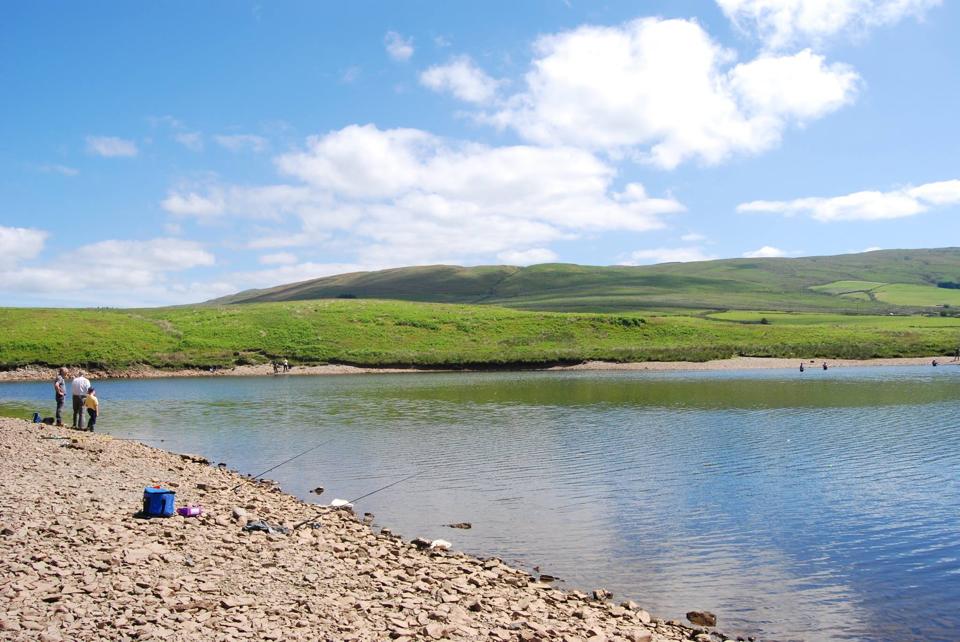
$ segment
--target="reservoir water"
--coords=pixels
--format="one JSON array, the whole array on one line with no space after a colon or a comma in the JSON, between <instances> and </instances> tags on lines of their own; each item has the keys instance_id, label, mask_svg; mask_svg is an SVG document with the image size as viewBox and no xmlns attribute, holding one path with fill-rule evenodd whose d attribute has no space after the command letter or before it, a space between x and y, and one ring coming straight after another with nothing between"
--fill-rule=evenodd
<instances>
[{"instance_id":1,"label":"reservoir water","mask_svg":"<svg viewBox=\"0 0 960 642\"><path fill-rule=\"evenodd\" d=\"M376 522L404 535L447 538L459 549L562 577L561 586L586 590L603 587L615 592L615 600L634 599L659 617L681 619L687 610L704 609L718 613L721 630L773 640L959 640L960 632L960 367L744 372L557 372L183 379L96 382L102 405L101 432L142 439L169 450L199 453L247 473L256 473L327 439L329 444L268 474L289 492L320 502L309 490L324 485L323 501L356 497L416 472L420 475L358 503L357 512L375 512ZM3 412L53 414L49 383L0 384ZM443 524L471 521L472 530L452 530Z\"/></svg>"}]
</instances>

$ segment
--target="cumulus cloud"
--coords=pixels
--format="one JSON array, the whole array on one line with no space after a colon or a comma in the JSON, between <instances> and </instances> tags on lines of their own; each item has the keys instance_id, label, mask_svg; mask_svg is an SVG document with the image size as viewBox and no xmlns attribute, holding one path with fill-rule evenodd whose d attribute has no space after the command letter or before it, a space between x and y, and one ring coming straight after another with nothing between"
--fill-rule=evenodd
<instances>
[{"instance_id":1,"label":"cumulus cloud","mask_svg":"<svg viewBox=\"0 0 960 642\"><path fill-rule=\"evenodd\" d=\"M394 60L403 62L409 60L412 56L414 52L413 39L404 37L399 33L395 31L388 31L384 38L384 45L389 56Z\"/></svg>"},{"instance_id":2,"label":"cumulus cloud","mask_svg":"<svg viewBox=\"0 0 960 642\"><path fill-rule=\"evenodd\" d=\"M620 265L639 265L657 263L684 262L705 261L714 259L717 257L704 253L701 247L679 247L675 248L659 248L633 251L626 260L621 262Z\"/></svg>"},{"instance_id":3,"label":"cumulus cloud","mask_svg":"<svg viewBox=\"0 0 960 642\"><path fill-rule=\"evenodd\" d=\"M743 30L756 33L769 49L780 49L801 43L821 44L826 39L842 35L861 36L872 28L894 24L906 18L922 19L928 10L941 4L943 0L716 0L726 16Z\"/></svg>"},{"instance_id":4,"label":"cumulus cloud","mask_svg":"<svg viewBox=\"0 0 960 642\"><path fill-rule=\"evenodd\" d=\"M662 227L661 215L682 211L684 207L673 198L650 197L639 183L628 183L618 190L614 188L615 170L588 151L566 147L507 146L495 147L447 140L416 129L381 130L372 125L354 126L308 139L305 149L276 158L278 170L304 182L314 193L295 209L314 234L348 218L352 236L365 240L359 254L365 263L389 262L396 264L465 259L474 256L525 250L592 230L644 231ZM304 211L305 206L321 194L329 197Z\"/></svg>"},{"instance_id":5,"label":"cumulus cloud","mask_svg":"<svg viewBox=\"0 0 960 642\"><path fill-rule=\"evenodd\" d=\"M31 259L39 255L43 248L48 235L46 231L32 228L8 227L0 225L0 269L13 267L23 261Z\"/></svg>"},{"instance_id":6,"label":"cumulus cloud","mask_svg":"<svg viewBox=\"0 0 960 642\"><path fill-rule=\"evenodd\" d=\"M166 198L161 202L161 207L169 213L180 216L192 216L203 218L221 215L224 211L224 200L222 194L215 190L211 194L203 195L193 191L187 192L170 192Z\"/></svg>"},{"instance_id":7,"label":"cumulus cloud","mask_svg":"<svg viewBox=\"0 0 960 642\"><path fill-rule=\"evenodd\" d=\"M172 188L161 204L162 208L176 216L208 219L228 214L240 218L278 220L291 213L297 213L306 218L314 218L321 215L320 210L338 218L346 226L352 221L352 213L345 211L331 211L323 208L331 203L329 198L307 187L282 184L255 186L226 186L209 184L199 186Z\"/></svg>"},{"instance_id":8,"label":"cumulus cloud","mask_svg":"<svg viewBox=\"0 0 960 642\"><path fill-rule=\"evenodd\" d=\"M538 264L555 262L559 256L554 252L545 248L532 248L527 250L514 250L502 252L497 255L499 259L511 265L521 265L521 266Z\"/></svg>"},{"instance_id":9,"label":"cumulus cloud","mask_svg":"<svg viewBox=\"0 0 960 642\"><path fill-rule=\"evenodd\" d=\"M643 18L615 27L583 26L573 30L541 37L535 44L536 56L525 78L525 90L507 99L497 111L480 116L483 121L515 129L524 139L546 145L562 144L626 154L668 170L691 158L710 164L717 163L736 153L757 153L777 145L787 127L819 118L855 100L860 77L848 65L827 63L823 57L808 50L787 56L768 54L749 62L735 64L735 53L719 45L694 20Z\"/></svg>"},{"instance_id":10,"label":"cumulus cloud","mask_svg":"<svg viewBox=\"0 0 960 642\"><path fill-rule=\"evenodd\" d=\"M468 56L458 56L443 65L432 66L421 73L420 78L421 84L437 92L449 92L459 99L464 101L481 104L490 102L496 95L500 81L491 77L478 67L474 63Z\"/></svg>"},{"instance_id":11,"label":"cumulus cloud","mask_svg":"<svg viewBox=\"0 0 960 642\"><path fill-rule=\"evenodd\" d=\"M682 241L691 243L700 242L707 240L707 238L705 235L698 233L688 233L680 237Z\"/></svg>"},{"instance_id":12,"label":"cumulus cloud","mask_svg":"<svg viewBox=\"0 0 960 642\"><path fill-rule=\"evenodd\" d=\"M133 141L116 137L98 136L89 136L85 139L88 152L97 155L105 157L135 157L138 153L138 149L136 145Z\"/></svg>"},{"instance_id":13,"label":"cumulus cloud","mask_svg":"<svg viewBox=\"0 0 960 642\"><path fill-rule=\"evenodd\" d=\"M261 136L249 134L233 134L231 135L217 135L213 137L217 144L232 152L250 151L259 152L265 151L268 147L269 143L267 139Z\"/></svg>"},{"instance_id":14,"label":"cumulus cloud","mask_svg":"<svg viewBox=\"0 0 960 642\"><path fill-rule=\"evenodd\" d=\"M215 257L197 242L173 238L158 238L148 240L107 240L83 246L59 256L56 265L48 263L35 266L5 266L11 269L0 270L0 291L26 293L35 296L54 296L87 305L101 305L105 303L120 305L136 305L196 300L183 297L187 295L222 291L229 283L198 284L169 283L167 274L215 264ZM46 233L33 229L34 257L43 246L36 241L38 236L46 237ZM0 228L0 238L5 238L4 228Z\"/></svg>"},{"instance_id":15,"label":"cumulus cloud","mask_svg":"<svg viewBox=\"0 0 960 642\"><path fill-rule=\"evenodd\" d=\"M748 258L769 258L784 257L788 255L788 252L772 246L764 246L756 250L745 252L743 253L743 257Z\"/></svg>"},{"instance_id":16,"label":"cumulus cloud","mask_svg":"<svg viewBox=\"0 0 960 642\"><path fill-rule=\"evenodd\" d=\"M960 204L960 180L954 179L884 192L876 191L862 191L835 197L810 197L784 201L757 200L738 205L737 212L779 213L789 216L801 214L820 221L879 220L903 218L923 213L937 206Z\"/></svg>"}]
</instances>

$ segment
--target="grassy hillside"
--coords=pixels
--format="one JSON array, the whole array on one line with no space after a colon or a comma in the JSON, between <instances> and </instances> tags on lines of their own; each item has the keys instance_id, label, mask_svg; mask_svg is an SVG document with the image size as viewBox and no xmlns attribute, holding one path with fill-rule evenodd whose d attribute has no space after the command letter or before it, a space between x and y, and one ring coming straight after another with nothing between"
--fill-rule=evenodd
<instances>
[{"instance_id":1,"label":"grassy hillside","mask_svg":"<svg viewBox=\"0 0 960 642\"><path fill-rule=\"evenodd\" d=\"M242 293L214 301L219 304L301 300L346 297L456 303L491 304L519 309L593 312L662 309L728 309L842 312L883 314L890 311L909 312L946 304L960 305L959 291L936 287L941 282L960 283L960 247L928 250L888 250L828 257L737 259L631 267L623 266L604 267L550 264L527 267L491 266L467 268L451 266L428 266L341 275ZM867 291L875 286L882 289L875 293Z\"/></svg>"},{"instance_id":2,"label":"grassy hillside","mask_svg":"<svg viewBox=\"0 0 960 642\"><path fill-rule=\"evenodd\" d=\"M0 309L0 370L29 364L81 366L114 370L141 364L164 368L220 366L263 362L275 357L289 357L293 363L348 363L362 365L405 365L442 367L528 365L598 359L617 361L660 360L702 360L740 355L794 357L854 358L951 354L960 341L960 318L868 316L732 312L693 317L628 314L571 314L521 311L495 307L364 300L327 300L233 306L200 306L134 310Z\"/></svg>"}]
</instances>

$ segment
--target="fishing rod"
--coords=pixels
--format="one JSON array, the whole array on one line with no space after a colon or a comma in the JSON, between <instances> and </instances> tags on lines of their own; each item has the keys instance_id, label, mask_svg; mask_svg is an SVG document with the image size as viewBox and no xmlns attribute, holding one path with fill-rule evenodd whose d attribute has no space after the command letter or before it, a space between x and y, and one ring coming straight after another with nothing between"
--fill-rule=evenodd
<instances>
[{"instance_id":1,"label":"fishing rod","mask_svg":"<svg viewBox=\"0 0 960 642\"><path fill-rule=\"evenodd\" d=\"M289 458L270 468L252 476L255 479L282 466L327 444L333 441L336 438L331 438L320 443L304 451ZM230 489L234 492L243 485L243 481Z\"/></svg>"},{"instance_id":2,"label":"fishing rod","mask_svg":"<svg viewBox=\"0 0 960 642\"><path fill-rule=\"evenodd\" d=\"M391 483L378 489L361 496L355 499L349 500L351 504L362 499L364 499L382 491L387 489L420 475L422 471L419 471L402 479Z\"/></svg>"},{"instance_id":3,"label":"fishing rod","mask_svg":"<svg viewBox=\"0 0 960 642\"><path fill-rule=\"evenodd\" d=\"M368 497L420 475L424 471L419 471L415 473L396 481L349 501L349 505L355 502ZM319 512L313 516L302 521L295 525L292 530L296 530L305 525L311 522L319 516Z\"/></svg>"}]
</instances>

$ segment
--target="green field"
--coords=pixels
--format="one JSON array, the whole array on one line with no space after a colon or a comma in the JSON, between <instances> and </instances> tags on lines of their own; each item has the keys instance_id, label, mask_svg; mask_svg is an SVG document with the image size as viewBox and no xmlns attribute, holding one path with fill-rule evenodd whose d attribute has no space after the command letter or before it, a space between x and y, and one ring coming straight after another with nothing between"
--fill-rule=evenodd
<instances>
[{"instance_id":1,"label":"green field","mask_svg":"<svg viewBox=\"0 0 960 642\"><path fill-rule=\"evenodd\" d=\"M120 369L142 364L162 368L225 366L263 362L283 356L298 364L341 363L377 366L490 367L536 365L598 359L614 361L703 360L736 356L851 358L914 356L952 353L960 341L960 318L791 314L772 312L737 312L690 316L647 314L597 314L529 312L496 307L367 300L325 300L233 306L198 306L137 310L0 309L0 368L9 369L29 364L72 365L103 369Z\"/></svg>"},{"instance_id":2,"label":"green field","mask_svg":"<svg viewBox=\"0 0 960 642\"><path fill-rule=\"evenodd\" d=\"M897 283L886 283L867 281L854 281L846 280L810 287L811 290L839 296L845 298L854 298L881 302L897 306L918 308L925 307L947 307L960 306L960 289L948 289L935 286Z\"/></svg>"}]
</instances>

